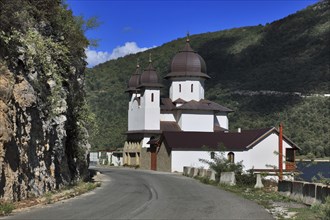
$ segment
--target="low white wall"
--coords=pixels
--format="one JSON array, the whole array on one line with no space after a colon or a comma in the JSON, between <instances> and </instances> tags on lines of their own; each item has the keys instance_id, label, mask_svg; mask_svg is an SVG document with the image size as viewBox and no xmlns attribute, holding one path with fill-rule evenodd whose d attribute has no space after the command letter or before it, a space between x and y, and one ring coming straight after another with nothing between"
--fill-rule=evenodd
<instances>
[{"instance_id":1,"label":"low white wall","mask_svg":"<svg viewBox=\"0 0 330 220\"><path fill-rule=\"evenodd\" d=\"M218 125L223 128L228 129L229 129L229 121L227 115L228 114L217 114L214 119L215 119L215 124Z\"/></svg>"},{"instance_id":2,"label":"low white wall","mask_svg":"<svg viewBox=\"0 0 330 220\"><path fill-rule=\"evenodd\" d=\"M174 116L173 113L161 113L160 116L160 121L170 121L174 122L176 121Z\"/></svg>"},{"instance_id":3,"label":"low white wall","mask_svg":"<svg viewBox=\"0 0 330 220\"><path fill-rule=\"evenodd\" d=\"M176 171L179 172L183 172L183 168L184 166L189 167L195 167L208 169L209 168L208 164L203 163L198 160L201 159L205 159L210 160L210 153L205 151L172 151L171 159L172 161L172 172Z\"/></svg>"},{"instance_id":4,"label":"low white wall","mask_svg":"<svg viewBox=\"0 0 330 220\"><path fill-rule=\"evenodd\" d=\"M184 131L194 131L209 132L213 132L214 126L214 117L213 112L204 113L196 112L193 112L189 113L182 113L180 118L179 123L180 128Z\"/></svg>"},{"instance_id":5,"label":"low white wall","mask_svg":"<svg viewBox=\"0 0 330 220\"><path fill-rule=\"evenodd\" d=\"M183 172L183 168L184 166L191 167L201 167L207 169L209 168L209 165L205 163L200 162L199 159L204 159L210 161L211 161L211 159L210 152L206 151L172 151L172 172L176 171L179 172ZM249 152L234 152L235 154L235 162L238 162L243 160L243 165L246 167L251 167L250 162L249 156ZM227 157L228 152L224 152L224 156ZM220 154L220 152L215 152L216 154Z\"/></svg>"}]
</instances>

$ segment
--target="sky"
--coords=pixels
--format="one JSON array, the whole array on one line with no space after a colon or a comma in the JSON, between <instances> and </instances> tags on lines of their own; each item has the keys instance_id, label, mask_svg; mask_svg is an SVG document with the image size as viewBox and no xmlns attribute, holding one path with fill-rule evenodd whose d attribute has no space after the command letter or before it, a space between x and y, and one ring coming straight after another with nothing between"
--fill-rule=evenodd
<instances>
[{"instance_id":1,"label":"sky","mask_svg":"<svg viewBox=\"0 0 330 220\"><path fill-rule=\"evenodd\" d=\"M98 46L86 48L88 66L91 67L103 62L130 54L140 52L186 36L188 31L191 35L228 29L245 26L264 25L273 21L283 18L317 2L317 0L203 0L147 0L143 1L133 0L126 1L114 0L66 0L66 3L76 16L83 16L86 18L96 16L101 23L99 27L86 32L87 37L93 39L98 39Z\"/></svg>"}]
</instances>

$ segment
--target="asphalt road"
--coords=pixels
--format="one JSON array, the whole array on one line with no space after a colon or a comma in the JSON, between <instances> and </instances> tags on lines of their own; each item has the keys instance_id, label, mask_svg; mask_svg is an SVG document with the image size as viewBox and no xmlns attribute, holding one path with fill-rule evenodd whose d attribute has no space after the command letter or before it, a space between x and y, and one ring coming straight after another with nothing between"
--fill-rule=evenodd
<instances>
[{"instance_id":1,"label":"asphalt road","mask_svg":"<svg viewBox=\"0 0 330 220\"><path fill-rule=\"evenodd\" d=\"M38 208L33 208L27 211L15 213L5 219L273 219L271 215L262 207L253 202L244 199L234 194L219 189L213 186L203 184L193 179L176 174L162 173L151 171L144 171L128 169L99 169L103 175L102 180L102 186L91 192L75 198Z\"/></svg>"}]
</instances>

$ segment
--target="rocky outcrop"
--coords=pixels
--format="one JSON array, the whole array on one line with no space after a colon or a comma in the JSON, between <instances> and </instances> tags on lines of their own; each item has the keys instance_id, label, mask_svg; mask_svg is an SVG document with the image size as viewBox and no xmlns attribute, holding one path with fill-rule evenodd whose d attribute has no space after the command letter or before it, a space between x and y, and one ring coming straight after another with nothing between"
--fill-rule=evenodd
<instances>
[{"instance_id":1,"label":"rocky outcrop","mask_svg":"<svg viewBox=\"0 0 330 220\"><path fill-rule=\"evenodd\" d=\"M87 173L87 155L89 148L85 126L83 107L85 102L83 87L83 72L85 67L84 56L84 48L87 42L82 33L74 24L72 14L59 3L52 1L46 4L40 4L36 1L32 3L28 1L19 1L22 6L17 9L15 1L5 1L0 6L0 10L5 13L1 15L0 34L0 199L15 201L44 194L45 192L60 188L83 178ZM11 10L17 10L17 12L5 14ZM78 42L74 48L73 38ZM46 9L55 13L45 13ZM63 31L67 27L71 32ZM14 16L19 15L19 20ZM82 43L79 46L79 39ZM24 20L22 16L27 16ZM62 21L57 19L67 19Z\"/></svg>"},{"instance_id":2,"label":"rocky outcrop","mask_svg":"<svg viewBox=\"0 0 330 220\"><path fill-rule=\"evenodd\" d=\"M67 111L68 109L66 99L69 94L65 94L59 101L60 104L56 110L57 115L51 117L47 116L49 110L43 107L43 103L31 85L24 76L16 76L11 72L2 64L0 71L0 139L0 196L9 200L18 200L32 196L40 195L47 191L59 188L79 178L79 169L76 164L77 158L68 159L68 150L66 145L68 136L66 130L67 124ZM88 144L86 141L85 146L86 152L88 149Z\"/></svg>"}]
</instances>

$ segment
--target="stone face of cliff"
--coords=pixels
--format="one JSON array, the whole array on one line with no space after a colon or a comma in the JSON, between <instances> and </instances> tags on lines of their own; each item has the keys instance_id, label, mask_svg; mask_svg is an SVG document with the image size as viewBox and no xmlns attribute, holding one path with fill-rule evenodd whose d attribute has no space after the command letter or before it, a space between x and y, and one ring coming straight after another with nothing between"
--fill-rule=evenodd
<instances>
[{"instance_id":1,"label":"stone face of cliff","mask_svg":"<svg viewBox=\"0 0 330 220\"><path fill-rule=\"evenodd\" d=\"M80 111L85 105L83 85L84 78L83 73L85 67L84 56L84 49L88 42L84 37L82 32L75 22L70 11L66 10L62 4L51 1L42 1L46 4L40 4L36 1L3 1L0 10L4 12L1 16L0 33L0 199L15 201L33 196L37 196L49 191L60 188L83 178L87 173L87 154L89 147L85 125L84 117L86 113ZM15 3L23 4L22 7L16 8ZM47 10L53 11L48 15Z\"/></svg>"}]
</instances>

